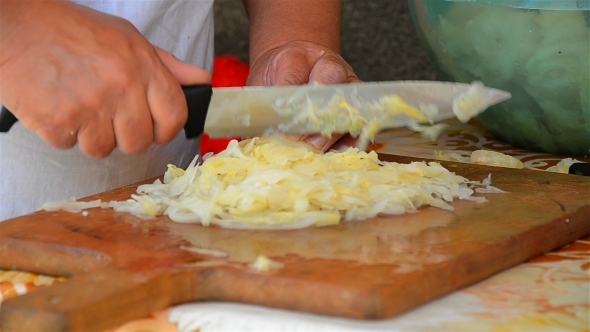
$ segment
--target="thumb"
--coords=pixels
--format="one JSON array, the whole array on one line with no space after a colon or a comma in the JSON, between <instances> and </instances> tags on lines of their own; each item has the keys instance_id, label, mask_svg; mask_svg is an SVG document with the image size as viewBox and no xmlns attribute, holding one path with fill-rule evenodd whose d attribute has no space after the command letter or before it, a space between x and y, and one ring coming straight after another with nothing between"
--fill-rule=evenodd
<instances>
[{"instance_id":1,"label":"thumb","mask_svg":"<svg viewBox=\"0 0 590 332\"><path fill-rule=\"evenodd\" d=\"M309 79L309 75L312 69L312 67L304 54L286 54L277 61L275 74L271 76L271 85L300 85L308 83Z\"/></svg>"},{"instance_id":2,"label":"thumb","mask_svg":"<svg viewBox=\"0 0 590 332\"><path fill-rule=\"evenodd\" d=\"M310 78L309 79L310 83L331 84L336 84L360 82L352 70L352 69L339 55L333 54L326 54L316 62L310 74Z\"/></svg>"},{"instance_id":3,"label":"thumb","mask_svg":"<svg viewBox=\"0 0 590 332\"><path fill-rule=\"evenodd\" d=\"M181 85L190 85L204 83L211 83L211 74L204 69L184 62L175 57L174 55L160 48L156 47L157 53L163 63L177 79Z\"/></svg>"}]
</instances>

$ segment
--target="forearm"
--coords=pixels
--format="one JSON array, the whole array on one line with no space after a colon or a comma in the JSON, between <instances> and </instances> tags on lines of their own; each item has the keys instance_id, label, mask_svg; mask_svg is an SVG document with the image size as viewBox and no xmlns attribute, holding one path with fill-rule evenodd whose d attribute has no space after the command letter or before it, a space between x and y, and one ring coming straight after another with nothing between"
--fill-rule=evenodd
<instances>
[{"instance_id":1,"label":"forearm","mask_svg":"<svg viewBox=\"0 0 590 332\"><path fill-rule=\"evenodd\" d=\"M340 52L341 0L243 0L244 5L250 21L250 58L252 62L261 55L290 41L308 41L323 45L336 52Z\"/></svg>"}]
</instances>

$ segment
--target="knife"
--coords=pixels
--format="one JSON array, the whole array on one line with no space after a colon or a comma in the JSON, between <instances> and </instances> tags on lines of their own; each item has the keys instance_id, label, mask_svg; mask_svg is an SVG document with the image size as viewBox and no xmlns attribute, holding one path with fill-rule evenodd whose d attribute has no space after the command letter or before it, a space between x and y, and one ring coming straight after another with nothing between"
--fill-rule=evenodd
<instances>
[{"instance_id":1,"label":"knife","mask_svg":"<svg viewBox=\"0 0 590 332\"><path fill-rule=\"evenodd\" d=\"M379 110L375 107L383 97L397 95L406 103L414 107L430 111L429 117L432 123L456 117L453 111L453 103L473 90L474 84L431 81L392 81L326 85L313 85L258 87L212 88L210 84L203 84L183 87L188 109L188 119L184 129L187 138L196 138L204 132L213 138L261 136L276 133L299 134L314 134L322 132L323 124L313 123L313 116L300 116L309 113L311 109L325 111L342 101L358 110L367 119L379 119ZM511 97L510 93L481 85L479 93L485 95L485 104L479 105L481 113L489 106L505 101ZM18 119L4 106L0 112L0 132L7 132ZM403 114L387 118L388 123L382 124L383 128L402 127L417 121ZM347 113L336 112L342 117L347 117Z\"/></svg>"}]
</instances>

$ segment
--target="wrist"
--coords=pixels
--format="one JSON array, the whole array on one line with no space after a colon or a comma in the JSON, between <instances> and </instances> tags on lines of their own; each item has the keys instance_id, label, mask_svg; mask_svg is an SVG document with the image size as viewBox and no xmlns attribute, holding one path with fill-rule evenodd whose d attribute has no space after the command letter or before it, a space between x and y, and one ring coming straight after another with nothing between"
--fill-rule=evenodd
<instances>
[{"instance_id":1,"label":"wrist","mask_svg":"<svg viewBox=\"0 0 590 332\"><path fill-rule=\"evenodd\" d=\"M340 53L341 0L299 0L295 1L289 0L243 0L250 19L250 59L253 61L272 50L278 48L287 43L295 41L310 42L321 45L332 51Z\"/></svg>"},{"instance_id":2,"label":"wrist","mask_svg":"<svg viewBox=\"0 0 590 332\"><path fill-rule=\"evenodd\" d=\"M22 51L23 39L28 39L35 38L34 33L28 28L39 23L39 19L46 15L52 15L52 11L55 11L56 7L71 1L68 0L36 1L20 0L0 0L0 67L12 57L18 55Z\"/></svg>"}]
</instances>

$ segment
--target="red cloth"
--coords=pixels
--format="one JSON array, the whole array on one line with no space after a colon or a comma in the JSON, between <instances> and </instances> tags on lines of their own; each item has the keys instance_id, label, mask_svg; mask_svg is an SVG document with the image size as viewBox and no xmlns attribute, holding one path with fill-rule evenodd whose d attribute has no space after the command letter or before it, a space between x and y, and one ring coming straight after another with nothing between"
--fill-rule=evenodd
<instances>
[{"instance_id":1,"label":"red cloth","mask_svg":"<svg viewBox=\"0 0 590 332\"><path fill-rule=\"evenodd\" d=\"M236 56L219 56L215 57L212 78L212 87L236 87L245 86L246 84L249 73L249 65L240 61ZM201 156L209 152L218 153L224 150L232 139L232 138L224 139L212 139L206 134L202 135L200 146Z\"/></svg>"},{"instance_id":2,"label":"red cloth","mask_svg":"<svg viewBox=\"0 0 590 332\"><path fill-rule=\"evenodd\" d=\"M236 87L245 86L246 84L249 73L249 65L246 63L242 63L237 57L231 56L219 56L214 58L214 65L212 79L212 87Z\"/></svg>"}]
</instances>

